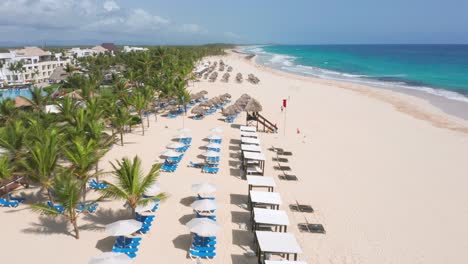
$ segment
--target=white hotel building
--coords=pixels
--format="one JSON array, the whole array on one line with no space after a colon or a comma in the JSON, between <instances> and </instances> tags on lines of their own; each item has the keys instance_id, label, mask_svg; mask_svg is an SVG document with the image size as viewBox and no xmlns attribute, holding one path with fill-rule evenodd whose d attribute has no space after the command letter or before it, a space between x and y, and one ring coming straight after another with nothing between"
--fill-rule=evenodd
<instances>
[{"instance_id":1,"label":"white hotel building","mask_svg":"<svg viewBox=\"0 0 468 264\"><path fill-rule=\"evenodd\" d=\"M60 66L66 66L66 64L70 63L70 58L64 57L60 54L52 54L51 52L45 51L37 47L26 47L22 49L15 49L11 50L7 53L0 53L0 65L4 65L0 69L0 86L5 83L10 84L21 84L33 82L41 83L43 82L47 82L53 71ZM11 64L19 61L23 61L23 70L14 72L9 70L10 63Z\"/></svg>"}]
</instances>

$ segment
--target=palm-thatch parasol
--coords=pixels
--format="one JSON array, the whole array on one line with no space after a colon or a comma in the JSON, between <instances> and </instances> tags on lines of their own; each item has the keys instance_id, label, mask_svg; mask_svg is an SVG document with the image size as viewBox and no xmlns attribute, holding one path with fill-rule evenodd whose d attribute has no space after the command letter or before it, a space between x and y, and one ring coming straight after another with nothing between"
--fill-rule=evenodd
<instances>
[{"instance_id":1,"label":"palm-thatch parasol","mask_svg":"<svg viewBox=\"0 0 468 264\"><path fill-rule=\"evenodd\" d=\"M258 100L252 98L248 103L244 109L247 112L261 112L262 110L262 106Z\"/></svg>"},{"instance_id":2,"label":"palm-thatch parasol","mask_svg":"<svg viewBox=\"0 0 468 264\"><path fill-rule=\"evenodd\" d=\"M209 93L205 90L203 90L198 93L204 95L208 94Z\"/></svg>"},{"instance_id":3,"label":"palm-thatch parasol","mask_svg":"<svg viewBox=\"0 0 468 264\"><path fill-rule=\"evenodd\" d=\"M223 97L230 98L232 97L231 94L227 93L226 93L222 95Z\"/></svg>"},{"instance_id":4,"label":"palm-thatch parasol","mask_svg":"<svg viewBox=\"0 0 468 264\"><path fill-rule=\"evenodd\" d=\"M209 100L205 101L199 104L199 106L204 107L210 107L214 104Z\"/></svg>"},{"instance_id":5,"label":"palm-thatch parasol","mask_svg":"<svg viewBox=\"0 0 468 264\"><path fill-rule=\"evenodd\" d=\"M170 106L166 107L167 110L172 111L177 111L179 109L178 106L174 105L168 105Z\"/></svg>"},{"instance_id":6,"label":"palm-thatch parasol","mask_svg":"<svg viewBox=\"0 0 468 264\"><path fill-rule=\"evenodd\" d=\"M222 114L226 116L231 116L236 114L237 112L237 111L234 105L232 105L227 107L223 110Z\"/></svg>"},{"instance_id":7,"label":"palm-thatch parasol","mask_svg":"<svg viewBox=\"0 0 468 264\"><path fill-rule=\"evenodd\" d=\"M205 111L203 107L201 106L194 106L196 107L192 108L191 113L197 115L203 115Z\"/></svg>"},{"instance_id":8,"label":"palm-thatch parasol","mask_svg":"<svg viewBox=\"0 0 468 264\"><path fill-rule=\"evenodd\" d=\"M69 97L70 97L74 99L80 100L84 99L83 98L79 92L77 91L73 91L69 93L64 96Z\"/></svg>"},{"instance_id":9,"label":"palm-thatch parasol","mask_svg":"<svg viewBox=\"0 0 468 264\"><path fill-rule=\"evenodd\" d=\"M17 108L31 106L32 104L31 102L24 97L22 96L17 96L15 99L15 107Z\"/></svg>"}]
</instances>

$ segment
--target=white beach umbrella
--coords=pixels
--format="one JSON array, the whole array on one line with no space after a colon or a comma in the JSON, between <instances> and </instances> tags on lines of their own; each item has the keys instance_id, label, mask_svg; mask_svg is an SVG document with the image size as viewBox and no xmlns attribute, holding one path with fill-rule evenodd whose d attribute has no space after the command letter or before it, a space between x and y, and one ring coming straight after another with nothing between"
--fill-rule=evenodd
<instances>
[{"instance_id":1,"label":"white beach umbrella","mask_svg":"<svg viewBox=\"0 0 468 264\"><path fill-rule=\"evenodd\" d=\"M171 150L169 150L165 152L161 155L168 157L179 157L182 153Z\"/></svg>"},{"instance_id":2,"label":"white beach umbrella","mask_svg":"<svg viewBox=\"0 0 468 264\"><path fill-rule=\"evenodd\" d=\"M179 132L186 133L190 133L192 130L189 128L182 128L178 130Z\"/></svg>"},{"instance_id":3,"label":"white beach umbrella","mask_svg":"<svg viewBox=\"0 0 468 264\"><path fill-rule=\"evenodd\" d=\"M185 144L178 142L174 142L172 143L167 145L166 147L169 149L175 149L180 148L185 146Z\"/></svg>"},{"instance_id":4,"label":"white beach umbrella","mask_svg":"<svg viewBox=\"0 0 468 264\"><path fill-rule=\"evenodd\" d=\"M221 136L216 134L211 134L213 135L208 136L208 139L213 140L218 140L223 138Z\"/></svg>"},{"instance_id":5,"label":"white beach umbrella","mask_svg":"<svg viewBox=\"0 0 468 264\"><path fill-rule=\"evenodd\" d=\"M220 155L220 153L212 151L208 151L202 154L203 155L206 157L219 157Z\"/></svg>"},{"instance_id":6,"label":"white beach umbrella","mask_svg":"<svg viewBox=\"0 0 468 264\"><path fill-rule=\"evenodd\" d=\"M135 232L141 228L142 226L142 222L140 222L134 219L130 219L126 220L122 220L106 225L106 232L108 235L115 236L124 236L129 235Z\"/></svg>"},{"instance_id":7,"label":"white beach umbrella","mask_svg":"<svg viewBox=\"0 0 468 264\"><path fill-rule=\"evenodd\" d=\"M88 264L130 264L132 263L132 259L130 257L123 253L109 252L105 252L101 254L93 257L89 260Z\"/></svg>"},{"instance_id":8,"label":"white beach umbrella","mask_svg":"<svg viewBox=\"0 0 468 264\"><path fill-rule=\"evenodd\" d=\"M159 183L156 182L154 183L146 190L145 195L150 196L157 196L160 192L161 194L161 189Z\"/></svg>"},{"instance_id":9,"label":"white beach umbrella","mask_svg":"<svg viewBox=\"0 0 468 264\"><path fill-rule=\"evenodd\" d=\"M190 231L197 234L198 235L203 237L214 236L221 230L221 227L214 221L208 218L194 218L187 223L186 226Z\"/></svg>"},{"instance_id":10,"label":"white beach umbrella","mask_svg":"<svg viewBox=\"0 0 468 264\"><path fill-rule=\"evenodd\" d=\"M214 133L221 133L225 130L223 128L219 127L214 127L216 128L212 128L210 131Z\"/></svg>"},{"instance_id":11,"label":"white beach umbrella","mask_svg":"<svg viewBox=\"0 0 468 264\"><path fill-rule=\"evenodd\" d=\"M221 148L222 145L217 143L210 143L205 146L208 148Z\"/></svg>"},{"instance_id":12,"label":"white beach umbrella","mask_svg":"<svg viewBox=\"0 0 468 264\"><path fill-rule=\"evenodd\" d=\"M204 183L197 184L193 184L191 189L192 189L193 192L198 193L211 193L215 192L217 188L216 187L214 184L204 182Z\"/></svg>"},{"instance_id":13,"label":"white beach umbrella","mask_svg":"<svg viewBox=\"0 0 468 264\"><path fill-rule=\"evenodd\" d=\"M138 205L135 209L136 212L140 213L150 211L156 206L157 202L155 201L150 201L145 205Z\"/></svg>"},{"instance_id":14,"label":"white beach umbrella","mask_svg":"<svg viewBox=\"0 0 468 264\"><path fill-rule=\"evenodd\" d=\"M182 134L177 135L173 138L180 139L182 139L188 138L192 137L186 134L182 133Z\"/></svg>"},{"instance_id":15,"label":"white beach umbrella","mask_svg":"<svg viewBox=\"0 0 468 264\"><path fill-rule=\"evenodd\" d=\"M199 211L209 211L216 210L218 207L216 201L208 199L201 199L203 200L198 200L192 203L191 206L194 210Z\"/></svg>"}]
</instances>

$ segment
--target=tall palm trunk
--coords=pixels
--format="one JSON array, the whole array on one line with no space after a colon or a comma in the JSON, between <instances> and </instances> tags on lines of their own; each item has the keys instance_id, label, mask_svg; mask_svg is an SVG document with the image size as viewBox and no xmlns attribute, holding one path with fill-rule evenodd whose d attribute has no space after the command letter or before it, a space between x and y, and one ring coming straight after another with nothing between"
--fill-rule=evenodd
<instances>
[{"instance_id":1,"label":"tall palm trunk","mask_svg":"<svg viewBox=\"0 0 468 264\"><path fill-rule=\"evenodd\" d=\"M149 115L148 113L146 117L148 118L146 118L147 120L147 126L149 129Z\"/></svg>"},{"instance_id":2,"label":"tall palm trunk","mask_svg":"<svg viewBox=\"0 0 468 264\"><path fill-rule=\"evenodd\" d=\"M76 219L72 220L71 221L71 222L73 226L75 234L75 238L78 239L79 239L80 235L79 237L79 230L78 226L77 221Z\"/></svg>"},{"instance_id":3,"label":"tall palm trunk","mask_svg":"<svg viewBox=\"0 0 468 264\"><path fill-rule=\"evenodd\" d=\"M142 130L142 135L144 136L145 135L144 126L143 117L143 113L140 113L141 124Z\"/></svg>"},{"instance_id":4,"label":"tall palm trunk","mask_svg":"<svg viewBox=\"0 0 468 264\"><path fill-rule=\"evenodd\" d=\"M121 145L123 146L124 145L123 138L123 130L120 130L120 137Z\"/></svg>"}]
</instances>

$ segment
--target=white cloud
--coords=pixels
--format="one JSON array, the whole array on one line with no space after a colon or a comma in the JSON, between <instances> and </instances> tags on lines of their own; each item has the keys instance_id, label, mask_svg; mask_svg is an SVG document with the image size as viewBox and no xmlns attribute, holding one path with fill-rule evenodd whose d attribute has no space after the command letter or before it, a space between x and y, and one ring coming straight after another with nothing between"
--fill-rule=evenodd
<instances>
[{"instance_id":1,"label":"white cloud","mask_svg":"<svg viewBox=\"0 0 468 264\"><path fill-rule=\"evenodd\" d=\"M223 35L228 38L232 39L236 39L240 38L240 35L237 34L233 32L224 32Z\"/></svg>"},{"instance_id":2,"label":"white cloud","mask_svg":"<svg viewBox=\"0 0 468 264\"><path fill-rule=\"evenodd\" d=\"M103 3L103 7L105 11L110 12L120 10L120 7L115 1L111 0L107 0Z\"/></svg>"},{"instance_id":3,"label":"white cloud","mask_svg":"<svg viewBox=\"0 0 468 264\"><path fill-rule=\"evenodd\" d=\"M179 27L179 31L183 33L188 33L192 34L201 33L206 33L207 31L203 28L200 26L196 24L191 23L189 24L183 24Z\"/></svg>"}]
</instances>

